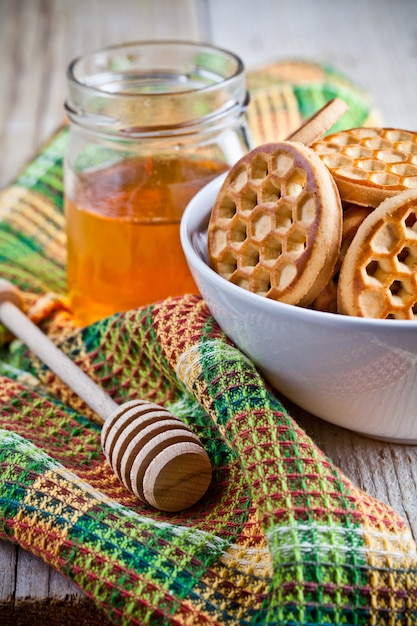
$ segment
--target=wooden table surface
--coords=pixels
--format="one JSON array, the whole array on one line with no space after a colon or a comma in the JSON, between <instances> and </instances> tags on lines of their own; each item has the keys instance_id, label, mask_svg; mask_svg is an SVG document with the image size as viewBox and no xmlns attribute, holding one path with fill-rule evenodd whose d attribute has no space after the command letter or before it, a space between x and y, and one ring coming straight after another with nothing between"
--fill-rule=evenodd
<instances>
[{"instance_id":1,"label":"wooden table surface","mask_svg":"<svg viewBox=\"0 0 417 626\"><path fill-rule=\"evenodd\" d=\"M106 45L125 41L168 38L210 42L232 50L241 56L247 68L251 69L277 59L292 57L312 59L331 63L368 91L373 97L383 117L384 125L417 130L417 0L210 0L0 0L0 187L8 184L63 119L63 103L66 94L65 71L69 60L87 51ZM321 447L359 487L389 504L404 518L417 539L417 447L376 442L356 435L312 417L294 407L289 407ZM106 620L73 584L29 554L7 543L0 543L0 624L88 624Z\"/></svg>"}]
</instances>

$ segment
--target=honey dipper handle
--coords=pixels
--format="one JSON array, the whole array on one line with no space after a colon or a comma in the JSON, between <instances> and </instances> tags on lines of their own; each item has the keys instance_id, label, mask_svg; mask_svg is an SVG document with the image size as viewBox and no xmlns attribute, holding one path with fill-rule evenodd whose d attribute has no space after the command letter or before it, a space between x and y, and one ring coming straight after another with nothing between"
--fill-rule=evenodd
<instances>
[{"instance_id":1,"label":"honey dipper handle","mask_svg":"<svg viewBox=\"0 0 417 626\"><path fill-rule=\"evenodd\" d=\"M0 321L17 337L70 388L105 421L117 409L117 404L38 328L20 309L21 301L18 290L12 285L6 281L0 279Z\"/></svg>"},{"instance_id":2,"label":"honey dipper handle","mask_svg":"<svg viewBox=\"0 0 417 626\"><path fill-rule=\"evenodd\" d=\"M294 132L285 139L289 141L299 142L309 146L322 137L341 116L348 110L348 106L344 101L339 98L335 98L331 100L312 116Z\"/></svg>"}]
</instances>

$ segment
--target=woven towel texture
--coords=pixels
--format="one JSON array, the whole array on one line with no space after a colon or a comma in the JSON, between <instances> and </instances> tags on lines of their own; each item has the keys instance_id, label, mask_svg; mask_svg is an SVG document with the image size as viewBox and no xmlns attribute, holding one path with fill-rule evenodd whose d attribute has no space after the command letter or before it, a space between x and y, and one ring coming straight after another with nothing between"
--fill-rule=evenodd
<instances>
[{"instance_id":1,"label":"woven towel texture","mask_svg":"<svg viewBox=\"0 0 417 626\"><path fill-rule=\"evenodd\" d=\"M220 330L199 295L185 295L111 317L83 329L76 328L65 302L65 244L62 208L62 162L68 130L62 128L0 198L0 259L3 276L24 290L28 313L62 349L118 402L140 397L163 404L192 427L204 444L214 467L212 486L202 500L184 513L164 514L143 505L122 486L107 465L100 448L100 426L94 414L61 381L3 329L0 398L0 537L17 543L68 576L102 608L114 624L241 625L270 624L294 626L334 624L395 626L417 622L417 548L404 521L390 508L359 490L328 460L292 418L253 365ZM366 124L374 114L367 96L330 68L300 63L274 65L248 76L252 97L249 119L257 143L283 138L335 94L349 99L351 108L346 126Z\"/></svg>"}]
</instances>

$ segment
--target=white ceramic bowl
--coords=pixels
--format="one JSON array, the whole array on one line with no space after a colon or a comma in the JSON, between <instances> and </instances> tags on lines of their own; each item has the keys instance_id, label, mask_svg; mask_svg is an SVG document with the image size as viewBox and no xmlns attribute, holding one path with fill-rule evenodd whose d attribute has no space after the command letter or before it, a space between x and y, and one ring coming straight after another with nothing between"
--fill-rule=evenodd
<instances>
[{"instance_id":1,"label":"white ceramic bowl","mask_svg":"<svg viewBox=\"0 0 417 626\"><path fill-rule=\"evenodd\" d=\"M417 322L411 321L367 319L320 312L278 302L254 294L225 280L209 267L207 253L207 227L212 207L225 175L222 175L211 182L192 199L184 213L181 225L182 246L195 281L212 314L220 326L241 350L248 355L274 387L295 403L309 412L330 422L374 438L417 444Z\"/></svg>"}]
</instances>

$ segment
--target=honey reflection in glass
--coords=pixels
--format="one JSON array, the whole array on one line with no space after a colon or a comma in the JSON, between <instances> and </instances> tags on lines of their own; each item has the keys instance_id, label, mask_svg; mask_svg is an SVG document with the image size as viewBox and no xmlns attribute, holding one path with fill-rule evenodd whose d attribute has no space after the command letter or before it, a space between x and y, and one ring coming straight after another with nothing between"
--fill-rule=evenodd
<instances>
[{"instance_id":1,"label":"honey reflection in glass","mask_svg":"<svg viewBox=\"0 0 417 626\"><path fill-rule=\"evenodd\" d=\"M182 251L179 233L180 220L187 203L198 190L228 167L226 163L209 159L178 157L156 158L130 158L103 169L77 175L74 191L75 202L67 191L65 201L68 259L67 268L68 292L71 307L78 323L86 325L117 312L129 310L171 296L198 292Z\"/></svg>"}]
</instances>

